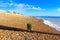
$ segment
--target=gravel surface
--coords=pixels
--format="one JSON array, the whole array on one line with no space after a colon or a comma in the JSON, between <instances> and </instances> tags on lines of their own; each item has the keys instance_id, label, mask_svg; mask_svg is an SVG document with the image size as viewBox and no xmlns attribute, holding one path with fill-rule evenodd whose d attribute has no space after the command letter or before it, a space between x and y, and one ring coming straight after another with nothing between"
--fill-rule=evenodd
<instances>
[{"instance_id":1,"label":"gravel surface","mask_svg":"<svg viewBox=\"0 0 60 40\"><path fill-rule=\"evenodd\" d=\"M42 34L38 33L38 36L37 33L24 32L20 31L15 31L3 30L0 29L0 40L60 40L60 36L54 35Z\"/></svg>"}]
</instances>

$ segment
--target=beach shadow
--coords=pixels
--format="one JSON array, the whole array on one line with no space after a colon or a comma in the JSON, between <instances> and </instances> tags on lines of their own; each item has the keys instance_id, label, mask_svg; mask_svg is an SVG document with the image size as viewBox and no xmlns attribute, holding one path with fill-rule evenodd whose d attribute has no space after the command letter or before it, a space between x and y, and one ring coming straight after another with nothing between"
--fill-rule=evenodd
<instances>
[{"instance_id":1,"label":"beach shadow","mask_svg":"<svg viewBox=\"0 0 60 40\"><path fill-rule=\"evenodd\" d=\"M6 30L17 31L27 31L25 30L18 28L11 27L0 25L0 29Z\"/></svg>"},{"instance_id":2,"label":"beach shadow","mask_svg":"<svg viewBox=\"0 0 60 40\"><path fill-rule=\"evenodd\" d=\"M36 31L32 30L30 31L23 29L11 27L0 25L0 29L6 30L15 31L19 31L26 32L37 33L44 34L55 35L59 35L60 37L60 34L54 33L44 32Z\"/></svg>"}]
</instances>

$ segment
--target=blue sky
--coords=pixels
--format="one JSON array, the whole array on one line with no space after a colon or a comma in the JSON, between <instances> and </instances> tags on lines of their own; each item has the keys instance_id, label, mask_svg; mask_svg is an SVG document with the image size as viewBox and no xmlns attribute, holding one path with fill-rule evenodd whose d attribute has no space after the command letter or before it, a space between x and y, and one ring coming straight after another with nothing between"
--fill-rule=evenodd
<instances>
[{"instance_id":1,"label":"blue sky","mask_svg":"<svg viewBox=\"0 0 60 40\"><path fill-rule=\"evenodd\" d=\"M60 0L0 0L0 12L1 10L10 11L15 11L25 15L36 16L60 16Z\"/></svg>"}]
</instances>

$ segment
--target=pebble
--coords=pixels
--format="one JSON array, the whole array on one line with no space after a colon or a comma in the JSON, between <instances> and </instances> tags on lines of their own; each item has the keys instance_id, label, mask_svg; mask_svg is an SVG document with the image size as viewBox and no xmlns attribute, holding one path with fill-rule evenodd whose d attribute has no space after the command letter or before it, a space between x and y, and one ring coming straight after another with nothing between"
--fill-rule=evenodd
<instances>
[{"instance_id":1,"label":"pebble","mask_svg":"<svg viewBox=\"0 0 60 40\"><path fill-rule=\"evenodd\" d=\"M15 34L18 36L19 36L19 34Z\"/></svg>"}]
</instances>

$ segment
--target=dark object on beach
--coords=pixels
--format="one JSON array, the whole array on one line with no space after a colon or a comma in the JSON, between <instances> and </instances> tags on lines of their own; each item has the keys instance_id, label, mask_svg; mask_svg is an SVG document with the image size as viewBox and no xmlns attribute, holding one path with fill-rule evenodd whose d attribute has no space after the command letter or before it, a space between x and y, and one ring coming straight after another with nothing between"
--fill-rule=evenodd
<instances>
[{"instance_id":1,"label":"dark object on beach","mask_svg":"<svg viewBox=\"0 0 60 40\"><path fill-rule=\"evenodd\" d=\"M30 31L31 31L32 25L33 24L29 22L28 24L27 22L27 30Z\"/></svg>"},{"instance_id":2,"label":"dark object on beach","mask_svg":"<svg viewBox=\"0 0 60 40\"><path fill-rule=\"evenodd\" d=\"M13 13L16 14L15 10Z\"/></svg>"}]
</instances>

